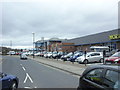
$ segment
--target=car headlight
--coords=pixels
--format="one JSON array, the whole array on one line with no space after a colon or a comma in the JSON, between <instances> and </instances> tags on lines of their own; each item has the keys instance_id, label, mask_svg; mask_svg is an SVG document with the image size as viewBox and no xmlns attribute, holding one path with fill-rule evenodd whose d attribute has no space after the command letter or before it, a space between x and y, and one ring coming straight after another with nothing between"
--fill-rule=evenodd
<instances>
[{"instance_id":1,"label":"car headlight","mask_svg":"<svg viewBox=\"0 0 120 90\"><path fill-rule=\"evenodd\" d=\"M120 60L120 58L115 60L116 62Z\"/></svg>"}]
</instances>

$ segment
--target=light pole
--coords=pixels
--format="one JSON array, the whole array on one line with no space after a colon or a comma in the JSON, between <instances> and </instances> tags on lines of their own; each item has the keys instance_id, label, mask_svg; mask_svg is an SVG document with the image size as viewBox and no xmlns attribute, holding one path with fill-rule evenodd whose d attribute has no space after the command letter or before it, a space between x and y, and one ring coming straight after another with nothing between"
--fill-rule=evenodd
<instances>
[{"instance_id":1,"label":"light pole","mask_svg":"<svg viewBox=\"0 0 120 90\"><path fill-rule=\"evenodd\" d=\"M34 48L35 38L35 34L36 33L32 32L33 36L33 59L34 57Z\"/></svg>"}]
</instances>

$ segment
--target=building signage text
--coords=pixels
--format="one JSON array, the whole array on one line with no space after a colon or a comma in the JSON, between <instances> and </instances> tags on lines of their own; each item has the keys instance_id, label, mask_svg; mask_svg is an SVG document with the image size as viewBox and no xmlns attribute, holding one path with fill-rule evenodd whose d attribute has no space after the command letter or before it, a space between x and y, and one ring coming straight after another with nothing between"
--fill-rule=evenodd
<instances>
[{"instance_id":1,"label":"building signage text","mask_svg":"<svg viewBox=\"0 0 120 90\"><path fill-rule=\"evenodd\" d=\"M120 39L120 34L116 34L115 35L111 35L108 37L112 40L113 39Z\"/></svg>"}]
</instances>

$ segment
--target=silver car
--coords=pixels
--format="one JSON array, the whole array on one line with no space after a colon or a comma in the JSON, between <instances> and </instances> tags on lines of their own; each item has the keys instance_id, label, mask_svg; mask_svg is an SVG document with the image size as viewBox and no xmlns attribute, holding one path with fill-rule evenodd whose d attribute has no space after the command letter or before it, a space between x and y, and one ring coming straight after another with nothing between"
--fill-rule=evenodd
<instances>
[{"instance_id":1,"label":"silver car","mask_svg":"<svg viewBox=\"0 0 120 90\"><path fill-rule=\"evenodd\" d=\"M84 63L95 62L103 62L103 53L101 52L90 52L85 55L84 53L82 56L78 57L76 61L80 63Z\"/></svg>"},{"instance_id":2,"label":"silver car","mask_svg":"<svg viewBox=\"0 0 120 90\"><path fill-rule=\"evenodd\" d=\"M23 53L20 55L20 59L27 59L27 57L25 53Z\"/></svg>"}]
</instances>

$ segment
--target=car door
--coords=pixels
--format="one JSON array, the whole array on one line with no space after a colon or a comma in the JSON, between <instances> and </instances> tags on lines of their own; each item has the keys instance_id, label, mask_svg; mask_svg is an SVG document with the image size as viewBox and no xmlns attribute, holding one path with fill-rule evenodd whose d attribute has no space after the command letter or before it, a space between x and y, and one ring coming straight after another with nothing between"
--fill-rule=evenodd
<instances>
[{"instance_id":1,"label":"car door","mask_svg":"<svg viewBox=\"0 0 120 90\"><path fill-rule=\"evenodd\" d=\"M109 88L109 90L120 90L120 72L113 70L109 69L107 70L106 70L103 83L104 88Z\"/></svg>"},{"instance_id":2,"label":"car door","mask_svg":"<svg viewBox=\"0 0 120 90\"><path fill-rule=\"evenodd\" d=\"M99 61L101 59L100 54L101 53L92 53L89 58L89 61L92 62Z\"/></svg>"},{"instance_id":3,"label":"car door","mask_svg":"<svg viewBox=\"0 0 120 90\"><path fill-rule=\"evenodd\" d=\"M0 74L2 83L2 88L9 88L11 84L9 76L8 78L7 75L2 73L1 72L1 76Z\"/></svg>"},{"instance_id":4,"label":"car door","mask_svg":"<svg viewBox=\"0 0 120 90\"><path fill-rule=\"evenodd\" d=\"M97 68L99 69L94 69L89 72L84 76L80 79L80 84L81 86L80 87L84 90L106 90L104 89L103 88L102 84L103 80L102 75L104 69L99 68L101 69ZM93 89L94 88L96 89Z\"/></svg>"},{"instance_id":5,"label":"car door","mask_svg":"<svg viewBox=\"0 0 120 90\"><path fill-rule=\"evenodd\" d=\"M100 53L95 53L95 61L99 62L101 58Z\"/></svg>"},{"instance_id":6,"label":"car door","mask_svg":"<svg viewBox=\"0 0 120 90\"><path fill-rule=\"evenodd\" d=\"M88 55L87 58L89 62L94 62L96 58L95 53L92 53Z\"/></svg>"}]
</instances>

